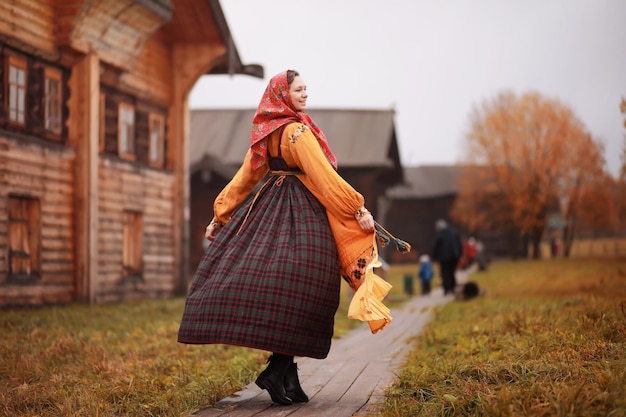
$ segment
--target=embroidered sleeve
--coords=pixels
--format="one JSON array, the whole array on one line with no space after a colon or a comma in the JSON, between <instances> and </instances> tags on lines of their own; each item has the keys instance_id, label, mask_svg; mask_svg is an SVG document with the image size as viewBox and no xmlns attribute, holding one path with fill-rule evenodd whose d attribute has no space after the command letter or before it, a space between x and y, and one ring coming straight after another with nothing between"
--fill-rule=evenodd
<instances>
[{"instance_id":1,"label":"embroidered sleeve","mask_svg":"<svg viewBox=\"0 0 626 417\"><path fill-rule=\"evenodd\" d=\"M296 143L298 137L305 131L310 130L307 125L301 124L289 135L289 141L292 143Z\"/></svg>"},{"instance_id":2,"label":"embroidered sleeve","mask_svg":"<svg viewBox=\"0 0 626 417\"><path fill-rule=\"evenodd\" d=\"M354 220L357 212L364 207L364 197L359 193L337 173L327 159L320 147L317 139L310 130L301 124L296 123L287 127L289 136L288 152L283 152L283 156L290 165L297 165L305 174L300 178L303 183L327 209L339 218L346 220L350 219Z\"/></svg>"}]
</instances>

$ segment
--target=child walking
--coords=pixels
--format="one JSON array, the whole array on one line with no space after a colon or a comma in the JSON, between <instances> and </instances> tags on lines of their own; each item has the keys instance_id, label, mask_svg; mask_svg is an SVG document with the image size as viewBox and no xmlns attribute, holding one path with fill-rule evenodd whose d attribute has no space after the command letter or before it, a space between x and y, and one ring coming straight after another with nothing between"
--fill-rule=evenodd
<instances>
[{"instance_id":1,"label":"child walking","mask_svg":"<svg viewBox=\"0 0 626 417\"><path fill-rule=\"evenodd\" d=\"M428 255L424 254L419 257L420 264L418 272L418 276L421 282L422 295L426 295L430 294L431 288L431 281L434 274L432 264Z\"/></svg>"}]
</instances>

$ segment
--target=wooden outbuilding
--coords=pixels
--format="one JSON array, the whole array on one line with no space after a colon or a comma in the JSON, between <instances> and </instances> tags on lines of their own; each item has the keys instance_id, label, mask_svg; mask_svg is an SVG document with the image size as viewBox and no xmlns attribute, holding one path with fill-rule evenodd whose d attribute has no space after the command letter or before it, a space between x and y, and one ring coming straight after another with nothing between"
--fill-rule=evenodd
<instances>
[{"instance_id":1,"label":"wooden outbuilding","mask_svg":"<svg viewBox=\"0 0 626 417\"><path fill-rule=\"evenodd\" d=\"M203 74L243 74L263 78L263 68L257 65L242 65L218 0L13 0L0 3L0 306L29 305L72 302L104 302L135 298L160 297L186 292L187 279L189 188L188 153L189 131L188 93Z\"/></svg>"},{"instance_id":2,"label":"wooden outbuilding","mask_svg":"<svg viewBox=\"0 0 626 417\"><path fill-rule=\"evenodd\" d=\"M366 207L377 217L379 213L380 198L390 188L403 182L403 171L401 166L393 110L313 109L306 110L324 132L338 160L338 173L356 189L364 195ZM213 215L213 201L241 165L249 145L252 120L256 109L199 109L191 111L190 167L191 187L190 237L190 268L195 269L201 257L206 243L203 231Z\"/></svg>"},{"instance_id":3,"label":"wooden outbuilding","mask_svg":"<svg viewBox=\"0 0 626 417\"><path fill-rule=\"evenodd\" d=\"M481 240L484 246L487 255L499 257L508 255L509 240L500 233L490 230L475 230L469 231L457 224L451 214L458 192L457 180L463 171L461 165L423 165L404 168L405 183L394 187L387 192L386 197L387 204L385 214L385 223L393 230L402 230L402 236L413 245L412 256L398 256L392 252L389 261L394 262L415 262L420 254L432 255L436 231L435 224L438 219L444 219L455 228L465 238L472 236Z\"/></svg>"}]
</instances>

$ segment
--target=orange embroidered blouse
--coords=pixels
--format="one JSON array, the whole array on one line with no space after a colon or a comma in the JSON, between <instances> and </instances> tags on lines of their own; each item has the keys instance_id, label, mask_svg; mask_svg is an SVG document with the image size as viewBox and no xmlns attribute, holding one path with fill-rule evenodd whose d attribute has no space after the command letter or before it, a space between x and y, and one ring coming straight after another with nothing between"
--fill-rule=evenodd
<instances>
[{"instance_id":1,"label":"orange embroidered blouse","mask_svg":"<svg viewBox=\"0 0 626 417\"><path fill-rule=\"evenodd\" d=\"M283 132L283 141L279 140L277 130L268 137L268 146L272 154L278 154L277 148L280 143L282 156L289 167L297 167L304 173L296 175L299 179L326 209L330 224L337 246L342 276L355 292L349 311L349 317L369 322L371 330L375 333L391 322L390 312L381 302L392 286L374 274L373 268L379 265L375 233L364 232L360 227L355 217L356 213L364 207L364 198L334 170L319 146L318 141L306 125L294 122L287 125ZM243 201L268 171L267 164L252 170L249 150L240 169L217 197L214 203L215 219L224 225L229 220L233 212Z\"/></svg>"}]
</instances>

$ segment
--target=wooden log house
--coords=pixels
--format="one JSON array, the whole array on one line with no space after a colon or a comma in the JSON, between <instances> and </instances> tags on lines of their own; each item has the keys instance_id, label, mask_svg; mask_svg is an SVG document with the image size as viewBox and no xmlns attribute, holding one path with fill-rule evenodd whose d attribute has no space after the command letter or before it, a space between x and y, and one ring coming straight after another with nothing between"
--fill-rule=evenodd
<instances>
[{"instance_id":1,"label":"wooden log house","mask_svg":"<svg viewBox=\"0 0 626 417\"><path fill-rule=\"evenodd\" d=\"M105 302L136 298L161 297L186 292L188 240L188 182L189 92L202 74L245 74L263 78L263 68L257 65L242 65L218 0L9 0L0 2L0 306L36 305L72 302Z\"/></svg>"}]
</instances>

